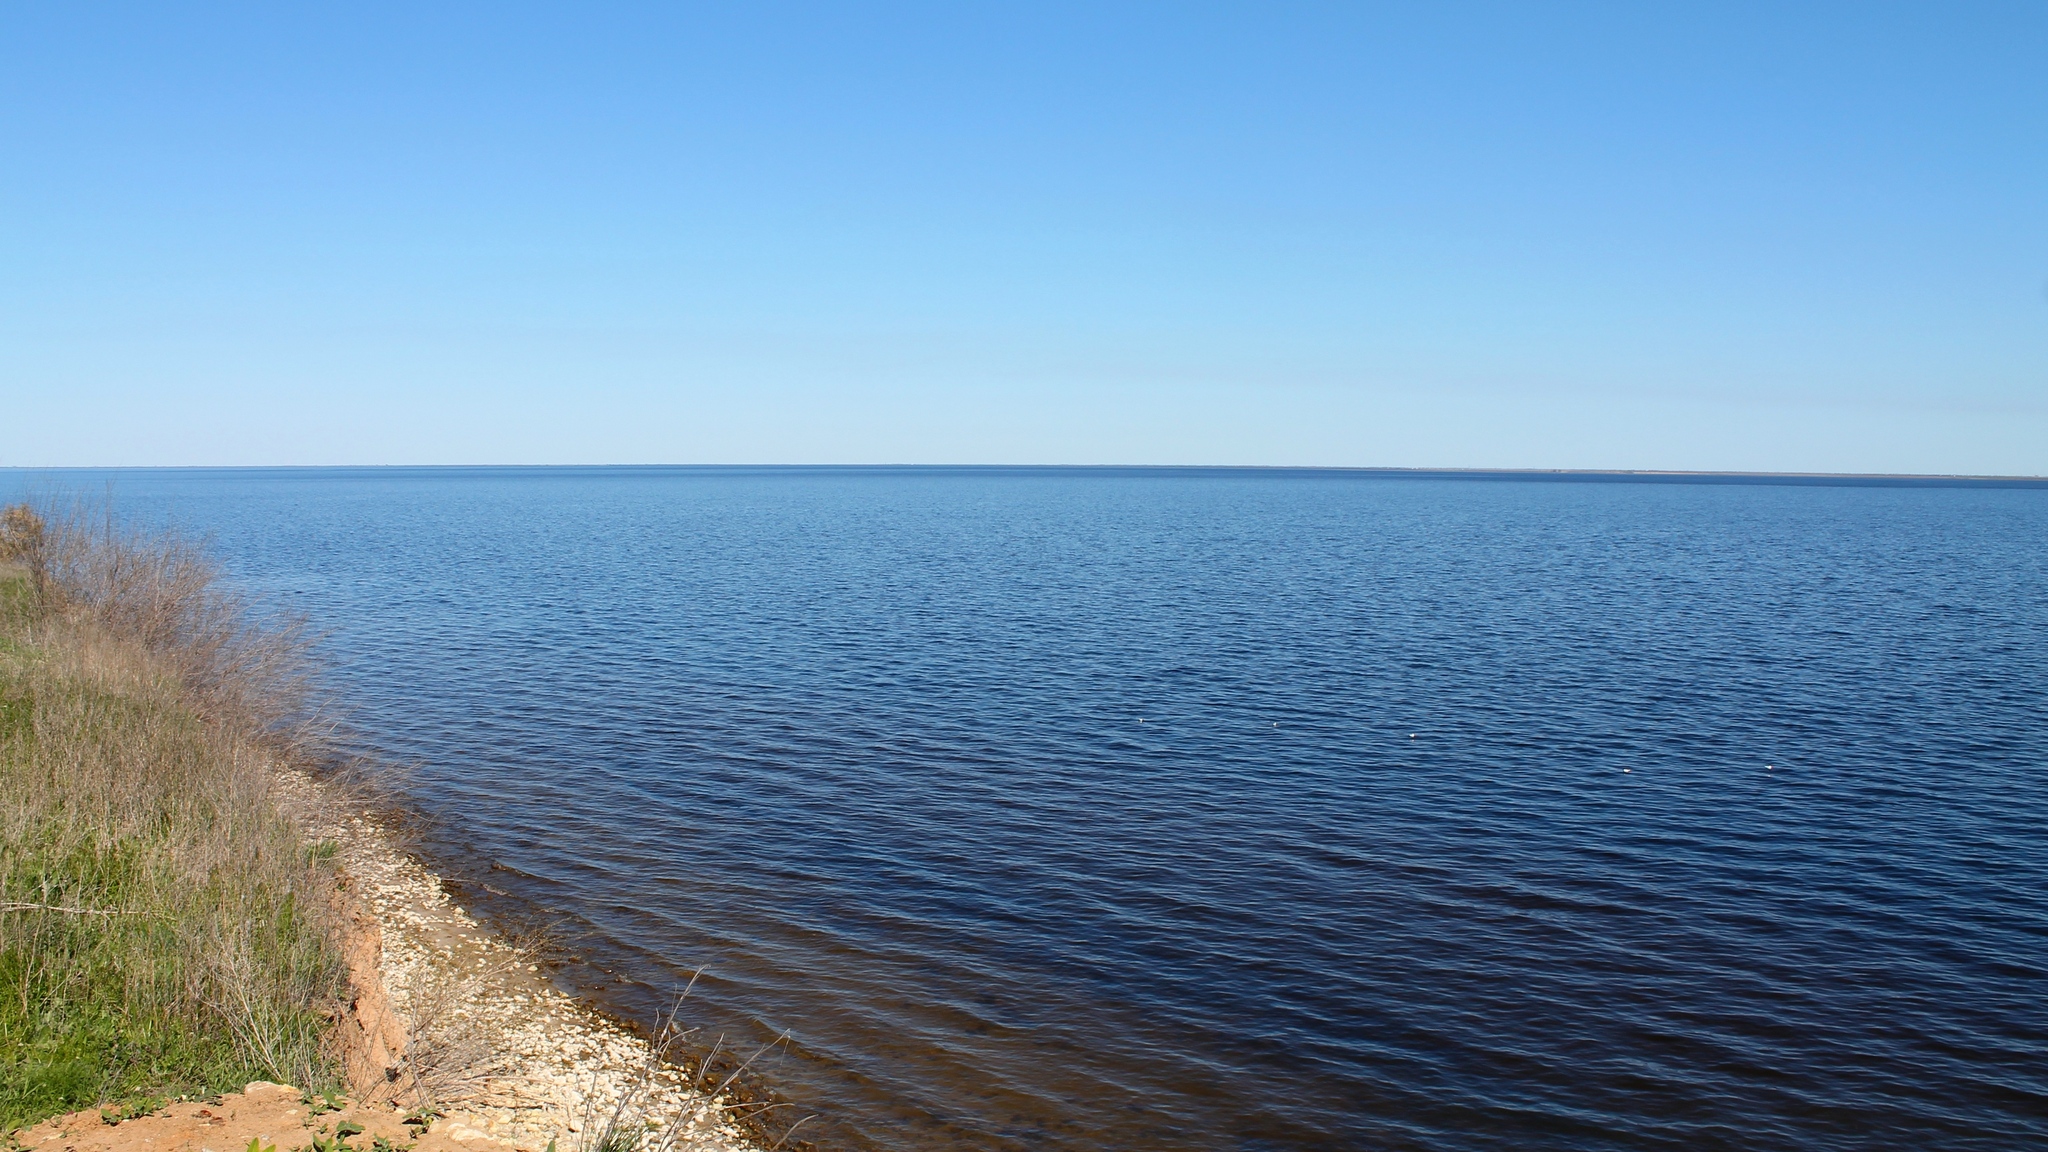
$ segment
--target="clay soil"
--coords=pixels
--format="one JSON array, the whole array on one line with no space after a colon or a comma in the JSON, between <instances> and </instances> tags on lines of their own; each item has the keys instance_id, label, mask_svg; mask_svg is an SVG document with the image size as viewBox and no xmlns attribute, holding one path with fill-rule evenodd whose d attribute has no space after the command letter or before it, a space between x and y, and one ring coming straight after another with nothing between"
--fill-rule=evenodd
<instances>
[{"instance_id":1,"label":"clay soil","mask_svg":"<svg viewBox=\"0 0 2048 1152\"><path fill-rule=\"evenodd\" d=\"M379 1152L380 1147L418 1152L510 1152L517 1146L476 1126L475 1118L457 1112L432 1120L430 1126L408 1125L406 1109L394 1102L348 1104L337 1111L291 1087L257 1081L242 1091L201 1101L175 1103L143 1116L120 1120L116 1112L81 1111L43 1122L14 1136L21 1148L50 1152L246 1152L251 1148L290 1152L322 1146L360 1152ZM343 1125L353 1125L362 1131L338 1138Z\"/></svg>"}]
</instances>

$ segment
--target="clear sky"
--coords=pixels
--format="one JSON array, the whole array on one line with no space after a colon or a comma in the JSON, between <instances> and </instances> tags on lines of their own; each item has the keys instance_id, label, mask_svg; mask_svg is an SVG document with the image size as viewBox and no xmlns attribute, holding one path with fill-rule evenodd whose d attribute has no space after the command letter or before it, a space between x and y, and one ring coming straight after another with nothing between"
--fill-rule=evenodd
<instances>
[{"instance_id":1,"label":"clear sky","mask_svg":"<svg viewBox=\"0 0 2048 1152\"><path fill-rule=\"evenodd\" d=\"M0 465L646 462L1120 462L2048 473L2048 4L1054 4L721 5L7 5L0 9Z\"/></svg>"}]
</instances>

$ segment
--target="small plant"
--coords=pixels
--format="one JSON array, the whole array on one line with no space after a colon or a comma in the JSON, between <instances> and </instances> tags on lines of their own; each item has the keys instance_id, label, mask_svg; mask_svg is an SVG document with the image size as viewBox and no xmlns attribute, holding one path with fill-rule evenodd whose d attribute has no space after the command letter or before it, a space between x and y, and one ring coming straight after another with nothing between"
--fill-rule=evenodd
<instances>
[{"instance_id":1,"label":"small plant","mask_svg":"<svg viewBox=\"0 0 2048 1152\"><path fill-rule=\"evenodd\" d=\"M340 1111L347 1101L335 1092L317 1093L308 1090L302 1097L302 1103L308 1106L312 1116L318 1116L333 1111Z\"/></svg>"},{"instance_id":2,"label":"small plant","mask_svg":"<svg viewBox=\"0 0 2048 1152\"><path fill-rule=\"evenodd\" d=\"M413 1143L397 1144L382 1136L375 1136L372 1141L371 1152L412 1152L415 1146ZM552 1141L548 1152L553 1152Z\"/></svg>"},{"instance_id":3,"label":"small plant","mask_svg":"<svg viewBox=\"0 0 2048 1152\"><path fill-rule=\"evenodd\" d=\"M310 1147L310 1152L356 1152L346 1143L350 1137L360 1135L366 1132L364 1126L354 1121L342 1121L335 1126L332 1135L328 1135L324 1124L316 1134Z\"/></svg>"},{"instance_id":4,"label":"small plant","mask_svg":"<svg viewBox=\"0 0 2048 1152\"><path fill-rule=\"evenodd\" d=\"M265 1145L261 1143L260 1137L252 1137L244 1152L277 1152L276 1146L272 1144Z\"/></svg>"},{"instance_id":5,"label":"small plant","mask_svg":"<svg viewBox=\"0 0 2048 1152\"><path fill-rule=\"evenodd\" d=\"M421 1134L437 1119L441 1118L444 1114L440 1109L431 1105L426 1105L413 1110L404 1117L403 1123L414 1130L415 1137Z\"/></svg>"},{"instance_id":6,"label":"small plant","mask_svg":"<svg viewBox=\"0 0 2048 1152\"><path fill-rule=\"evenodd\" d=\"M108 1125L117 1125L122 1122L147 1116L162 1107L164 1102L160 1097L137 1097L119 1104L103 1107L100 1111L101 1120Z\"/></svg>"},{"instance_id":7,"label":"small plant","mask_svg":"<svg viewBox=\"0 0 2048 1152\"><path fill-rule=\"evenodd\" d=\"M592 1144L590 1152L639 1152L643 1137L642 1133L624 1125L607 1125Z\"/></svg>"}]
</instances>

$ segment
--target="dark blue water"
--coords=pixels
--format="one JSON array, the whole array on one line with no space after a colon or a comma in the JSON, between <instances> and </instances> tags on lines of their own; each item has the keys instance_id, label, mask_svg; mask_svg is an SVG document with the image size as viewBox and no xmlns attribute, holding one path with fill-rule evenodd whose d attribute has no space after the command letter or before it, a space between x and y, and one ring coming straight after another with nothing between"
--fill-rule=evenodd
<instances>
[{"instance_id":1,"label":"dark blue water","mask_svg":"<svg viewBox=\"0 0 2048 1152\"><path fill-rule=\"evenodd\" d=\"M329 627L337 682L370 746L415 767L417 801L439 820L429 845L494 906L559 916L578 956L562 978L642 1017L701 965L695 1022L748 1044L787 1028L793 1043L768 1073L825 1147L1125 1149L2014 1149L2048 1138L2048 489L1556 483L1244 473L548 471L123 474L114 485L122 509L213 531L235 575Z\"/></svg>"}]
</instances>

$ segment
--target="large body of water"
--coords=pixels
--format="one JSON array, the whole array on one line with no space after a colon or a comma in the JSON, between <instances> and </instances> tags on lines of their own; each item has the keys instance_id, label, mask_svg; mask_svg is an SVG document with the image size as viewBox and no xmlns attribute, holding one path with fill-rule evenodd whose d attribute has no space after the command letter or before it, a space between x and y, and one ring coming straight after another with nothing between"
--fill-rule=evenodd
<instances>
[{"instance_id":1,"label":"large body of water","mask_svg":"<svg viewBox=\"0 0 2048 1152\"><path fill-rule=\"evenodd\" d=\"M854 1149L1999 1150L2048 1146L2048 488L1552 482L1299 473L788 469L172 472L114 475L120 510L213 533L233 575L328 628L336 682L367 745L413 769L434 853L495 910L558 918L577 955L561 978L643 1018L701 967L693 1021L747 1045L786 1029L793 1039L767 1073L823 1147ZM58 481L96 492L107 477L74 473Z\"/></svg>"}]
</instances>

